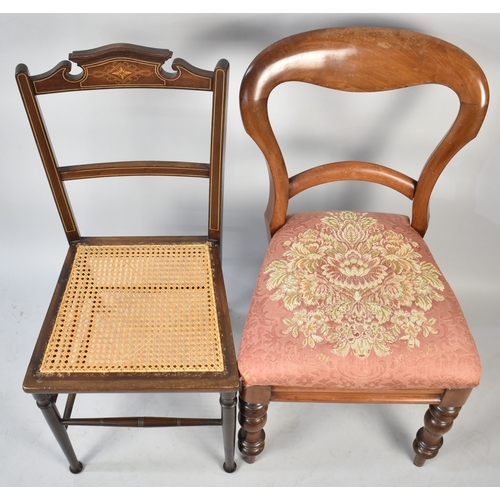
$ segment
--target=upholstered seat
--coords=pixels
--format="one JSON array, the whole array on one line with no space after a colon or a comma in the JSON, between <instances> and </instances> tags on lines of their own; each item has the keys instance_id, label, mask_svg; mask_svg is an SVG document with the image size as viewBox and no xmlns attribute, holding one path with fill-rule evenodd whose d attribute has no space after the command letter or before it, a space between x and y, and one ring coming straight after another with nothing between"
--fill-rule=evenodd
<instances>
[{"instance_id":1,"label":"upholstered seat","mask_svg":"<svg viewBox=\"0 0 500 500\"><path fill-rule=\"evenodd\" d=\"M329 212L293 214L272 238L256 286L245 329L245 336L237 359L244 385L282 385L323 388L360 389L387 389L447 387L452 388L476 387L481 377L480 360L462 311L453 292L443 276L423 239L410 225L407 216L378 213Z\"/></svg>"}]
</instances>

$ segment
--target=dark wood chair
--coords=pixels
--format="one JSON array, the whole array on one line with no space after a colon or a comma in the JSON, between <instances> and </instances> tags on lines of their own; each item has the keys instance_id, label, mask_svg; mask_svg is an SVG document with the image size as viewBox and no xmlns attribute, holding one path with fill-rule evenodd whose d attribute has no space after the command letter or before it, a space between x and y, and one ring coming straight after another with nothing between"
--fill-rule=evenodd
<instances>
[{"instance_id":1,"label":"dark wood chair","mask_svg":"<svg viewBox=\"0 0 500 500\"><path fill-rule=\"evenodd\" d=\"M451 158L479 132L487 109L489 96L486 77L473 59L457 47L436 38L404 30L368 27L344 27L306 32L278 41L261 52L251 63L243 79L239 98L244 128L263 152L270 171L270 197L265 215L271 239L257 282L237 357L241 378L238 447L250 464L262 452L265 442L264 428L269 402L424 403L430 405L413 445L417 467L436 456L450 427L473 388L479 384L481 372L479 355L457 300L423 240L428 225L429 199L437 179ZM343 161L320 165L290 176L268 116L268 99L273 88L290 80L348 92L378 92L431 83L447 86L457 94L461 104L453 125L426 162L418 180L385 166L361 161ZM310 187L342 179L375 182L394 189L413 201L411 219L403 215L346 211L288 213L289 199Z\"/></svg>"},{"instance_id":2,"label":"dark wood chair","mask_svg":"<svg viewBox=\"0 0 500 500\"><path fill-rule=\"evenodd\" d=\"M114 44L94 49L75 52L47 73L31 77L24 63L16 67L16 78L34 136L69 244L69 250L24 380L23 389L34 397L69 462L71 472L78 474L82 469L68 437L67 425L159 427L176 426L222 426L226 473L235 471L236 397L239 383L234 346L222 273L220 251L223 167L228 61L220 60L213 71L200 70L181 59L172 60L172 72L165 71L162 66L173 55L170 51L125 44ZM212 93L210 160L206 163L171 161L125 161L59 166L38 104L44 94L127 88L132 104L137 94L129 89L180 89ZM64 184L73 180L116 176L180 176L206 179L208 190L208 230L205 236L92 237L80 235ZM76 394L84 393L171 393L215 392L220 394L221 413L214 418L138 417L75 418L71 416ZM68 394L62 417L55 404L59 394ZM82 73L73 75L71 61L78 65ZM171 92L160 97L174 97Z\"/></svg>"}]
</instances>

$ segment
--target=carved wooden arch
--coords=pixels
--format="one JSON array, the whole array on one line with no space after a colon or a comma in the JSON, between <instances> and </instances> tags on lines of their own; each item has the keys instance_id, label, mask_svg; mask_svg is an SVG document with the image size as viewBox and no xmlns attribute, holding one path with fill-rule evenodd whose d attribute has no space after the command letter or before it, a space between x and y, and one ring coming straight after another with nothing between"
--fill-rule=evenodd
<instances>
[{"instance_id":1,"label":"carved wooden arch","mask_svg":"<svg viewBox=\"0 0 500 500\"><path fill-rule=\"evenodd\" d=\"M466 144L475 137L481 126L487 109L489 97L487 81L481 69L471 57L454 45L433 37L401 29L365 27L350 27L317 30L296 35L279 41L262 51L250 65L244 77L240 92L240 103L243 122L246 130L263 152L270 170L271 186L266 216L271 236L285 223L289 198L303 190L322 183L338 180L363 180L383 184L396 190L413 200L412 225L421 235L425 234L428 224L428 208L430 196L437 179L451 158ZM433 152L424 166L419 179L415 180L390 168L365 162L338 162L315 167L289 178L285 162L269 120L267 102L272 89L287 81L302 82L350 92L375 92L433 83L449 87L458 95L460 102L459 112L451 128Z\"/></svg>"}]
</instances>

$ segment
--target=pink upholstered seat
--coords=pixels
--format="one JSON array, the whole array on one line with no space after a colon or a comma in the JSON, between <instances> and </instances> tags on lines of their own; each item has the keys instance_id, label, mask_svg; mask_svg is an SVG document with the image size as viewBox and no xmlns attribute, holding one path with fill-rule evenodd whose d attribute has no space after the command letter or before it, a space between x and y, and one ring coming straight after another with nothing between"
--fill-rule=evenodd
<instances>
[{"instance_id":1,"label":"pink upholstered seat","mask_svg":"<svg viewBox=\"0 0 500 500\"><path fill-rule=\"evenodd\" d=\"M343 212L322 212L293 214L272 239L259 276L244 332L238 359L241 376L246 386L280 385L325 388L378 389L431 388L435 387L464 388L478 385L481 373L480 360L465 319L453 292L440 271L423 239L410 225L407 216L386 214Z\"/></svg>"}]
</instances>

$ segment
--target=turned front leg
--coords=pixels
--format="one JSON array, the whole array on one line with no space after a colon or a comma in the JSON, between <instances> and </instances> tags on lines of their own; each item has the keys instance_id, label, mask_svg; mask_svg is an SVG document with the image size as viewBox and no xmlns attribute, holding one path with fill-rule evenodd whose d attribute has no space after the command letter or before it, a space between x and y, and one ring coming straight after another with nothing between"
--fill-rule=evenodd
<instances>
[{"instance_id":1,"label":"turned front leg","mask_svg":"<svg viewBox=\"0 0 500 500\"><path fill-rule=\"evenodd\" d=\"M416 454L414 464L419 467L423 466L426 460L434 458L443 444L443 435L451 429L453 422L459 414L461 407L443 407L431 404L424 418L424 426L418 432L413 444L413 448Z\"/></svg>"},{"instance_id":2,"label":"turned front leg","mask_svg":"<svg viewBox=\"0 0 500 500\"><path fill-rule=\"evenodd\" d=\"M239 422L241 426L238 435L238 447L245 460L249 463L255 462L256 457L263 451L265 443L265 433L263 429L267 419L267 414L268 404L249 404L240 398L239 403Z\"/></svg>"},{"instance_id":3,"label":"turned front leg","mask_svg":"<svg viewBox=\"0 0 500 500\"><path fill-rule=\"evenodd\" d=\"M68 460L70 465L69 468L72 473L77 474L83 469L82 463L78 461L72 446L65 426L61 422L61 418L54 402L54 396L49 394L35 394L34 397L40 409L62 450Z\"/></svg>"},{"instance_id":4,"label":"turned front leg","mask_svg":"<svg viewBox=\"0 0 500 500\"><path fill-rule=\"evenodd\" d=\"M223 468L226 472L231 473L235 471L237 466L234 459L235 447L236 415L236 405L237 399L235 391L230 393L222 393L220 399L222 414L222 425L225 460Z\"/></svg>"}]
</instances>

